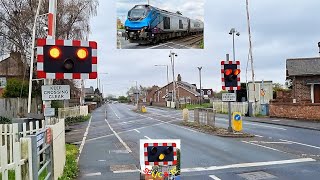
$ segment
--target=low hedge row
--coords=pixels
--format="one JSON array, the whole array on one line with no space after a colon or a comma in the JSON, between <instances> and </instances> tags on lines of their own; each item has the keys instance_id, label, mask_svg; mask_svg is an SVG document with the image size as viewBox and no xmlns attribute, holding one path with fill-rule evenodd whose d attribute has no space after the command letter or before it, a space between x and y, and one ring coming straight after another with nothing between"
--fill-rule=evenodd
<instances>
[{"instance_id":1,"label":"low hedge row","mask_svg":"<svg viewBox=\"0 0 320 180\"><path fill-rule=\"evenodd\" d=\"M12 122L12 120L8 118L0 116L0 124L11 124Z\"/></svg>"},{"instance_id":2,"label":"low hedge row","mask_svg":"<svg viewBox=\"0 0 320 180\"><path fill-rule=\"evenodd\" d=\"M77 123L84 122L90 119L90 115L86 115L88 116L81 116L71 117L67 117L65 120L65 125L69 125Z\"/></svg>"}]
</instances>

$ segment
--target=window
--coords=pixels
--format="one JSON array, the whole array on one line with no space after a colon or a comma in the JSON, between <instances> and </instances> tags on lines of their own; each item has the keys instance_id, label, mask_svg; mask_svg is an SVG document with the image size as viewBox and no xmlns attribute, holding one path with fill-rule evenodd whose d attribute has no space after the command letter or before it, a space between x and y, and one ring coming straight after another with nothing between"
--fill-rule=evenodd
<instances>
[{"instance_id":1,"label":"window","mask_svg":"<svg viewBox=\"0 0 320 180\"><path fill-rule=\"evenodd\" d=\"M183 29L183 25L182 20L179 20L179 29Z\"/></svg>"},{"instance_id":2,"label":"window","mask_svg":"<svg viewBox=\"0 0 320 180\"><path fill-rule=\"evenodd\" d=\"M208 90L207 93L207 95L211 95L211 90Z\"/></svg>"},{"instance_id":3,"label":"window","mask_svg":"<svg viewBox=\"0 0 320 180\"><path fill-rule=\"evenodd\" d=\"M0 77L0 88L5 88L6 84L6 78L4 77Z\"/></svg>"},{"instance_id":4,"label":"window","mask_svg":"<svg viewBox=\"0 0 320 180\"><path fill-rule=\"evenodd\" d=\"M170 18L168 17L163 17L164 29L170 29Z\"/></svg>"}]
</instances>

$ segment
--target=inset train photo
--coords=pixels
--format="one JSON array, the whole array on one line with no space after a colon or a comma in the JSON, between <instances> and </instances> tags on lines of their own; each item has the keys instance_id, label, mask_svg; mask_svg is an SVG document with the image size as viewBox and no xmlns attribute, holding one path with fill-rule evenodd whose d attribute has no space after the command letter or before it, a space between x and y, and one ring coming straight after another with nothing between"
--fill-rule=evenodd
<instances>
[{"instance_id":1,"label":"inset train photo","mask_svg":"<svg viewBox=\"0 0 320 180\"><path fill-rule=\"evenodd\" d=\"M117 0L117 48L120 49L204 49L204 0L137 0L133 1L127 0Z\"/></svg>"}]
</instances>

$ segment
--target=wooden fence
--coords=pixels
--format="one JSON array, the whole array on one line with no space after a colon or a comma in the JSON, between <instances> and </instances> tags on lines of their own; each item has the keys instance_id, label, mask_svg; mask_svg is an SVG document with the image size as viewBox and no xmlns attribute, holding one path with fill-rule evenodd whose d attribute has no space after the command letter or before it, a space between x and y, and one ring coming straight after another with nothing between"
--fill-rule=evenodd
<instances>
[{"instance_id":1,"label":"wooden fence","mask_svg":"<svg viewBox=\"0 0 320 180\"><path fill-rule=\"evenodd\" d=\"M27 113L27 101L29 101L25 98L0 98L0 116L11 118L24 117ZM37 101L36 99L32 99L31 112L33 113L37 113L38 108L37 105ZM42 103L40 102L39 102L40 104Z\"/></svg>"}]
</instances>

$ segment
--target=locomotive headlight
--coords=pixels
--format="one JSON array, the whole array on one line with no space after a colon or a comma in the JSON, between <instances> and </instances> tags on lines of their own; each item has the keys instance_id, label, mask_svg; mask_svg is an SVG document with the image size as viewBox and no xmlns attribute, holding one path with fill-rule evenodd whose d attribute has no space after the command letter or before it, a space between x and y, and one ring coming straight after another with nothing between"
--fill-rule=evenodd
<instances>
[{"instance_id":1,"label":"locomotive headlight","mask_svg":"<svg viewBox=\"0 0 320 180\"><path fill-rule=\"evenodd\" d=\"M127 26L124 28L127 30L131 29Z\"/></svg>"}]
</instances>

